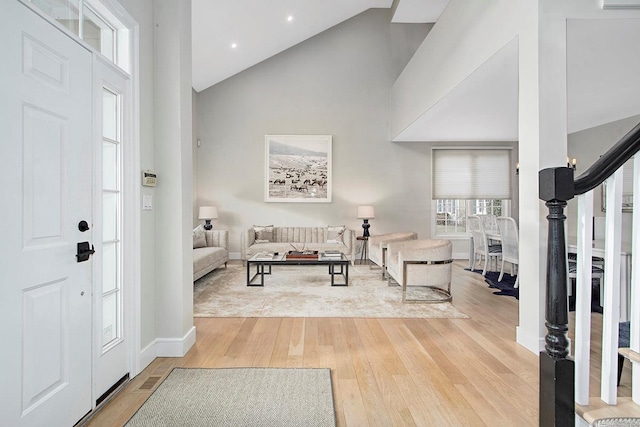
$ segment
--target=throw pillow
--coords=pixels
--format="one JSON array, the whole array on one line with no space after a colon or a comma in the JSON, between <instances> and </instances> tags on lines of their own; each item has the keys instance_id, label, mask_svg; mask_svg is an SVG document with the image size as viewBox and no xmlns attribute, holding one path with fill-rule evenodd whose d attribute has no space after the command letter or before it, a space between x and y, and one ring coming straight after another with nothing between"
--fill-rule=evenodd
<instances>
[{"instance_id":1,"label":"throw pillow","mask_svg":"<svg viewBox=\"0 0 640 427\"><path fill-rule=\"evenodd\" d=\"M194 250L195 248L206 247L206 239L204 227L202 225L198 225L197 227L193 229L193 246Z\"/></svg>"},{"instance_id":2,"label":"throw pillow","mask_svg":"<svg viewBox=\"0 0 640 427\"><path fill-rule=\"evenodd\" d=\"M258 225L254 225L255 239L256 243L264 243L273 241L273 225L268 225L262 226Z\"/></svg>"},{"instance_id":3,"label":"throw pillow","mask_svg":"<svg viewBox=\"0 0 640 427\"><path fill-rule=\"evenodd\" d=\"M327 226L327 243L344 243L344 233L347 226Z\"/></svg>"}]
</instances>

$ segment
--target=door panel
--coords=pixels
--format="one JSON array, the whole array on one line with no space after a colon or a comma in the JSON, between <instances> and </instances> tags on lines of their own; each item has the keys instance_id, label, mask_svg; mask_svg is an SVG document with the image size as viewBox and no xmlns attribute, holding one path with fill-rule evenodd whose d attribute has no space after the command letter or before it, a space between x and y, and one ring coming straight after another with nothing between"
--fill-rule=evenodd
<instances>
[{"instance_id":1,"label":"door panel","mask_svg":"<svg viewBox=\"0 0 640 427\"><path fill-rule=\"evenodd\" d=\"M24 202L23 215L25 247L36 248L45 245L66 243L62 232L63 226L63 215L62 208L64 203L63 184L63 154L67 143L68 127L68 118L58 116L54 111L47 111L32 105L23 105L23 138L22 145L24 154L23 169Z\"/></svg>"},{"instance_id":2,"label":"door panel","mask_svg":"<svg viewBox=\"0 0 640 427\"><path fill-rule=\"evenodd\" d=\"M3 236L0 240L0 270L2 274L2 297L0 301L0 336L4 337L0 350L0 416L3 424L15 426L73 425L91 409L91 285L92 261L77 263L77 241L91 241L91 232L81 233L77 226L81 220L92 221L92 202L91 95L92 73L91 54L17 0L4 2L0 20L1 60L0 65L0 126L2 137L2 154L0 158L0 180L4 183L2 212Z\"/></svg>"}]
</instances>

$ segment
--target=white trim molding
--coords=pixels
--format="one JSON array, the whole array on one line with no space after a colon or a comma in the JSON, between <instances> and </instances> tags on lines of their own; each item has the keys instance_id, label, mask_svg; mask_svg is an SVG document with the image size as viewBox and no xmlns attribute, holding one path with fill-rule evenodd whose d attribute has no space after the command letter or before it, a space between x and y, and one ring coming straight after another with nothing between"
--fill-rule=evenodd
<instances>
[{"instance_id":1,"label":"white trim molding","mask_svg":"<svg viewBox=\"0 0 640 427\"><path fill-rule=\"evenodd\" d=\"M181 338L157 338L140 352L140 360L141 370L150 364L156 357L183 357L195 343L196 339L196 329L193 325L188 332Z\"/></svg>"}]
</instances>

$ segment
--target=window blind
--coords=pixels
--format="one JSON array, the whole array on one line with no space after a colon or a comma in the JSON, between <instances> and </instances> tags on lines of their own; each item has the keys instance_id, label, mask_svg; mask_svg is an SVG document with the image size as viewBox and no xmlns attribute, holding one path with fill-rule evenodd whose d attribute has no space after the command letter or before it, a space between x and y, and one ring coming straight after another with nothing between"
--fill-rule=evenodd
<instances>
[{"instance_id":1,"label":"window blind","mask_svg":"<svg viewBox=\"0 0 640 427\"><path fill-rule=\"evenodd\" d=\"M432 148L432 199L511 199L511 164L510 157L511 149L470 149Z\"/></svg>"}]
</instances>

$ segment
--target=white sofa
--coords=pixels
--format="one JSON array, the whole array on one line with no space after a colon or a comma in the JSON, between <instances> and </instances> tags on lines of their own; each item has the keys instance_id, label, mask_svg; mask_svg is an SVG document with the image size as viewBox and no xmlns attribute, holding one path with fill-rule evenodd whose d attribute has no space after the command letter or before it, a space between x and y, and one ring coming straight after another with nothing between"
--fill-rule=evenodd
<instances>
[{"instance_id":1,"label":"white sofa","mask_svg":"<svg viewBox=\"0 0 640 427\"><path fill-rule=\"evenodd\" d=\"M228 230L199 230L197 226L194 230L193 269L193 280L195 281L222 265L226 266L229 259L228 244L229 246L229 234ZM205 246L202 246L201 232L204 232L205 242Z\"/></svg>"},{"instance_id":2,"label":"white sofa","mask_svg":"<svg viewBox=\"0 0 640 427\"><path fill-rule=\"evenodd\" d=\"M321 252L328 250L340 250L353 263L356 257L356 234L354 230L345 227L341 238L335 235L340 234L335 227L292 227L254 226L242 232L241 237L241 256L243 263L249 258L259 252L274 252L285 253L291 250L313 250ZM257 229L267 227L266 232L256 237Z\"/></svg>"}]
</instances>

